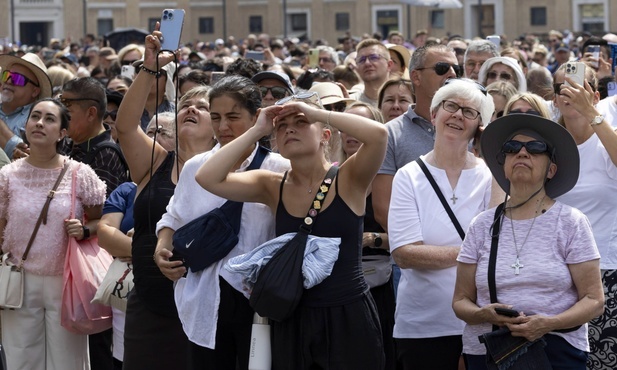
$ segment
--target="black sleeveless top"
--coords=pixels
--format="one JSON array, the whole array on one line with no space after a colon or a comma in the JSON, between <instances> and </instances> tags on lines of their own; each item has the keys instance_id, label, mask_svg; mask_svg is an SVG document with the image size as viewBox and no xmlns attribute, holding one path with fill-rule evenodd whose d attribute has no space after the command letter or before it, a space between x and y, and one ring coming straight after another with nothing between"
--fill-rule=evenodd
<instances>
[{"instance_id":1,"label":"black sleeveless top","mask_svg":"<svg viewBox=\"0 0 617 370\"><path fill-rule=\"evenodd\" d=\"M363 226L363 216L356 215L347 205L338 194L338 176L335 182L336 194L331 204L316 217L311 234L316 236L331 237L341 237L341 243L338 258L334 265L331 275L319 284L310 289L305 289L300 304L304 306L321 307L347 304L362 298L368 287L363 277L361 266L361 253ZM305 217L294 217L287 212L282 200L283 187L287 174L285 172L280 188L279 201L276 214L276 235L279 236L286 233L297 232Z\"/></svg>"},{"instance_id":2,"label":"black sleeveless top","mask_svg":"<svg viewBox=\"0 0 617 370\"><path fill-rule=\"evenodd\" d=\"M157 244L156 225L166 211L169 200L174 193L175 185L171 179L175 153L169 152L163 163L159 167L137 197L134 203L134 234L132 242L132 256L134 279L134 288L131 294L138 294L139 298L146 303L148 309L159 314L172 317L177 315L173 292L173 282L163 275L153 260L153 255Z\"/></svg>"}]
</instances>

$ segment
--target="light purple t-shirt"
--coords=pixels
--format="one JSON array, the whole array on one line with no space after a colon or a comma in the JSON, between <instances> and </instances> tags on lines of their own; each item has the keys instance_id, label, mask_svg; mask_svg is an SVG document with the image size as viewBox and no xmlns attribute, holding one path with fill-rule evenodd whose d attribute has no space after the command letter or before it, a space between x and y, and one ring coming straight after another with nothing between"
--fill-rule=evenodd
<instances>
[{"instance_id":1,"label":"light purple t-shirt","mask_svg":"<svg viewBox=\"0 0 617 370\"><path fill-rule=\"evenodd\" d=\"M526 243L522 245L534 219L514 220L514 229L522 267L519 275L515 275L513 265L516 258L516 250L512 235L512 226L509 218L504 217L500 234L496 265L496 286L498 303L513 305L517 311L522 311L527 315L535 314L554 316L567 310L578 301L577 291L568 268L568 264L575 264L600 258L589 223L585 215L575 208L556 202L547 212L537 217ZM490 303L487 272L491 245L491 234L490 230L494 217L494 208L480 214L473 221L468 231L457 260L462 263L477 264L476 276L477 306L482 307ZM463 353L475 355L485 354L485 346L478 341L478 336L492 330L490 322L478 325L466 325L463 334ZM586 324L577 330L569 333L553 333L561 336L577 349L589 351Z\"/></svg>"}]
</instances>

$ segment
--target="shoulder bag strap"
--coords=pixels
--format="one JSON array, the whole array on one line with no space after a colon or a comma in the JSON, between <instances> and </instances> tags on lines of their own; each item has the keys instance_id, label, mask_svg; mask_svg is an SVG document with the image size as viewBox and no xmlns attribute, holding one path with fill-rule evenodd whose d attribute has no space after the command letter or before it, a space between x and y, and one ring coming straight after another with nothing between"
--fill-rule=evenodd
<instances>
[{"instance_id":1,"label":"shoulder bag strap","mask_svg":"<svg viewBox=\"0 0 617 370\"><path fill-rule=\"evenodd\" d=\"M488 283L491 303L497 303L496 285L495 278L496 260L498 247L499 237L501 225L501 221L503 216L502 213L505 203L501 203L496 209L492 226L490 230L491 234L491 245L488 268ZM493 324L493 331L498 330L497 326Z\"/></svg>"},{"instance_id":2,"label":"shoulder bag strap","mask_svg":"<svg viewBox=\"0 0 617 370\"><path fill-rule=\"evenodd\" d=\"M307 215L304 219L303 223L300 227L300 232L304 232L310 234L312 230L312 226L318 214L321 210L323 204L329 192L329 189L338 171L338 167L336 165L332 165L326 174L308 211Z\"/></svg>"},{"instance_id":3,"label":"shoulder bag strap","mask_svg":"<svg viewBox=\"0 0 617 370\"><path fill-rule=\"evenodd\" d=\"M247 168L246 171L254 170L260 168L263 162L267 156L270 152L271 151L266 148L257 144L258 146L257 151L253 159L250 164Z\"/></svg>"},{"instance_id":4,"label":"shoulder bag strap","mask_svg":"<svg viewBox=\"0 0 617 370\"><path fill-rule=\"evenodd\" d=\"M58 187L68 168L68 161L65 161L64 165L60 173L60 174L52 188L49 192L47 196L46 201L38 218L35 227L26 247L25 251L21 259L19 267L21 269L24 263L27 258L29 251L35 239L37 233L40 227L41 223L46 224L47 220L47 216L49 208L50 203L53 198Z\"/></svg>"},{"instance_id":5,"label":"shoulder bag strap","mask_svg":"<svg viewBox=\"0 0 617 370\"><path fill-rule=\"evenodd\" d=\"M416 161L426 176L443 206L449 216L459 235L462 241L465 237L465 233L464 231L446 200L434 179L430 172L420 157Z\"/></svg>"}]
</instances>

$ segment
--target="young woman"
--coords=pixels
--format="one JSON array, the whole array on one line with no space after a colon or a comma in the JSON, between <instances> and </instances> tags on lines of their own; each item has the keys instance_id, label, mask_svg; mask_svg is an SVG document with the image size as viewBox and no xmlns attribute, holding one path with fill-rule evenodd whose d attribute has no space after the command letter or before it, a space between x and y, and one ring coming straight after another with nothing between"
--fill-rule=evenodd
<instances>
[{"instance_id":1,"label":"young woman","mask_svg":"<svg viewBox=\"0 0 617 370\"><path fill-rule=\"evenodd\" d=\"M291 317L283 322L272 322L272 369L307 369L317 367L323 368L352 369L362 368L381 369L385 364L378 315L362 274L360 257L362 244L362 224L367 190L385 155L387 132L382 124L360 116L323 110L315 93L286 98L262 110L254 127L215 154L211 159L203 164L196 175L197 182L209 191L232 200L264 203L276 214L276 235L297 231L312 204L324 177L330 166L325 151L330 134L329 124L349 134L364 144L341 165L313 226L312 234L318 236L341 237L340 251L331 275L313 288L304 290L302 301ZM262 171L238 173L230 172L236 162L258 139L271 133L273 128L281 155L291 161L291 170L284 174Z\"/></svg>"},{"instance_id":2,"label":"young woman","mask_svg":"<svg viewBox=\"0 0 617 370\"><path fill-rule=\"evenodd\" d=\"M30 155L3 167L0 173L0 242L3 253L10 253L9 261L17 265L23 255L48 194L59 176L65 163L69 163L68 168L61 181L50 204L46 224L41 224L24 264L25 276L24 302L21 309L2 310L2 344L7 356L7 369L60 369L75 370L90 369L87 336L73 334L61 327L60 322L64 266L69 236L80 240L85 236L81 221L86 214L91 233L95 233L105 197L105 185L90 167L79 163L59 154L56 149L65 136L69 122L69 115L66 107L55 100L45 99L33 104L25 129L30 149ZM72 191L76 191L75 218L69 220ZM72 189L72 175L75 171L76 188Z\"/></svg>"}]
</instances>

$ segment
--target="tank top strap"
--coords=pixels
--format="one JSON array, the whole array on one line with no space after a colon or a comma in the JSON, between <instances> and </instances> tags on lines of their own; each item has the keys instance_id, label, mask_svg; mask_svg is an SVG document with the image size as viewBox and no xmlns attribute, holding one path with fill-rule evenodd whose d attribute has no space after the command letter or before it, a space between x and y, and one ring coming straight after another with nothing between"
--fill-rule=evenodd
<instances>
[{"instance_id":1,"label":"tank top strap","mask_svg":"<svg viewBox=\"0 0 617 370\"><path fill-rule=\"evenodd\" d=\"M288 176L288 171L285 171L280 185L279 194L279 204L282 201L283 187L286 180L287 174Z\"/></svg>"}]
</instances>

